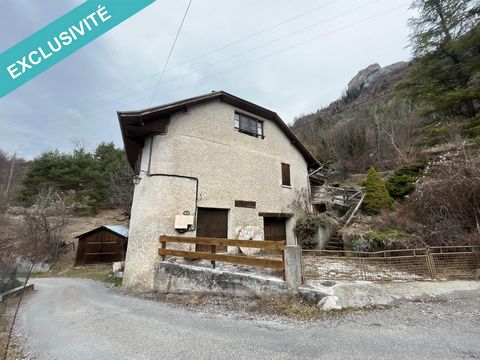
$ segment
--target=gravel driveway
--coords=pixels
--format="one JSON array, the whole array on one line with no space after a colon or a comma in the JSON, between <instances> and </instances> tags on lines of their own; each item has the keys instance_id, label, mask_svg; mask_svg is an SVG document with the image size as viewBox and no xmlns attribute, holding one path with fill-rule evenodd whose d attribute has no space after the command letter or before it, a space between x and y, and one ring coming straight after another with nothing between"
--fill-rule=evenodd
<instances>
[{"instance_id":1,"label":"gravel driveway","mask_svg":"<svg viewBox=\"0 0 480 360\"><path fill-rule=\"evenodd\" d=\"M378 311L365 311L338 316L310 325L291 321L253 320L241 320L224 315L191 311L158 302L122 295L99 283L89 280L53 278L35 280L36 292L25 301L18 325L18 331L27 338L27 349L36 355L38 359L164 359L388 359L480 359L480 291L456 293L441 301L430 303L403 303L393 309Z\"/></svg>"}]
</instances>

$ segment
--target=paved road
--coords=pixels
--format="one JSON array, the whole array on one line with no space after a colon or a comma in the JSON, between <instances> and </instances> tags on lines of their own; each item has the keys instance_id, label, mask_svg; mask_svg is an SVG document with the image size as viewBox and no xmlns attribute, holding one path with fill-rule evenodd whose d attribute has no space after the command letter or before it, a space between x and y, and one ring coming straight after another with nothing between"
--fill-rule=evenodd
<instances>
[{"instance_id":1,"label":"paved road","mask_svg":"<svg viewBox=\"0 0 480 360\"><path fill-rule=\"evenodd\" d=\"M389 310L355 313L309 325L288 322L256 320L239 320L228 316L189 311L149 300L121 295L94 281L73 279L38 279L36 283L37 292L26 300L19 322L20 331L28 337L28 348L36 353L38 359L110 359L343 359L480 359L480 291L452 295L448 301L432 303L406 303Z\"/></svg>"}]
</instances>

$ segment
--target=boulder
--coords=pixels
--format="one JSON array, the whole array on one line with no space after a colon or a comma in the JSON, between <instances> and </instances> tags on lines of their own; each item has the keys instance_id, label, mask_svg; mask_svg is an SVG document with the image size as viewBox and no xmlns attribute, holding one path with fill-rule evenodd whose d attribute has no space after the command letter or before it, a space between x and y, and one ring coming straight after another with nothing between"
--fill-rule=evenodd
<instances>
[{"instance_id":1,"label":"boulder","mask_svg":"<svg viewBox=\"0 0 480 360\"><path fill-rule=\"evenodd\" d=\"M339 300L337 296L331 295L323 298L318 302L317 307L325 311L338 310L342 307L338 305L337 302Z\"/></svg>"}]
</instances>

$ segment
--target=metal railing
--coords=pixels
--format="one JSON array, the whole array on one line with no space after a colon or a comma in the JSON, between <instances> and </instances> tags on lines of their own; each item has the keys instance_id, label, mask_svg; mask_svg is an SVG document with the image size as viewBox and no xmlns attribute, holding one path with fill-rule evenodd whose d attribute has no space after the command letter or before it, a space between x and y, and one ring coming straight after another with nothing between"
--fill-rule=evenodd
<instances>
[{"instance_id":1,"label":"metal railing","mask_svg":"<svg viewBox=\"0 0 480 360\"><path fill-rule=\"evenodd\" d=\"M443 247L431 247L415 249L393 250L374 252L364 252L321 250L303 250L303 275L306 280L361 280L378 281L401 280L448 279L454 278L469 279L479 278L480 260L480 246L447 246Z\"/></svg>"}]
</instances>

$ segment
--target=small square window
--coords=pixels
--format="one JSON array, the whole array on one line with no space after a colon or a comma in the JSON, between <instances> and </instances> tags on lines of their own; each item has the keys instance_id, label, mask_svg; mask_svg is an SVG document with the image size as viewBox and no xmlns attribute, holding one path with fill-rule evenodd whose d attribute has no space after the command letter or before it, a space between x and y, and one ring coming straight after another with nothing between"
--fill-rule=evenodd
<instances>
[{"instance_id":1,"label":"small square window","mask_svg":"<svg viewBox=\"0 0 480 360\"><path fill-rule=\"evenodd\" d=\"M263 139L264 135L263 122L254 118L241 114L235 112L234 120L235 130L248 135L258 137Z\"/></svg>"}]
</instances>

